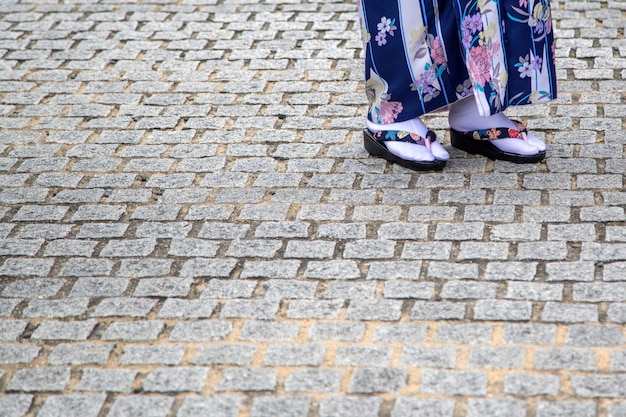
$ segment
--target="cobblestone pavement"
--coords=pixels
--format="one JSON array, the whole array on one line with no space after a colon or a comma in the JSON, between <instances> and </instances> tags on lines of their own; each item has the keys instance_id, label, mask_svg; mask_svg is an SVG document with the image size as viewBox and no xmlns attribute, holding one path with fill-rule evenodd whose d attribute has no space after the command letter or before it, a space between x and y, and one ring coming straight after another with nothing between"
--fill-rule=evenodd
<instances>
[{"instance_id":1,"label":"cobblestone pavement","mask_svg":"<svg viewBox=\"0 0 626 417\"><path fill-rule=\"evenodd\" d=\"M360 142L365 113L360 38L355 3L347 0L3 0L0 12L0 210L0 416L78 417L454 417L626 417L626 354L623 325L626 321L625 133L621 130L626 112L626 2L562 1L553 3L561 98L550 106L515 108L508 114L521 117L549 144L549 159L538 165L524 166L490 161L451 149L453 157L443 173L415 173L367 156ZM427 120L447 145L447 118L441 113Z\"/></svg>"}]
</instances>

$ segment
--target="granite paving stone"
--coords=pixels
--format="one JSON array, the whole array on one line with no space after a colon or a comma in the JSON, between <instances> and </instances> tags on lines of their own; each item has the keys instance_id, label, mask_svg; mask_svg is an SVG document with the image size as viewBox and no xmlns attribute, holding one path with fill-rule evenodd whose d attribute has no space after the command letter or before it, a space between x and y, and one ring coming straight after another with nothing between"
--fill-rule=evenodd
<instances>
[{"instance_id":1,"label":"granite paving stone","mask_svg":"<svg viewBox=\"0 0 626 417\"><path fill-rule=\"evenodd\" d=\"M626 244L624 179L626 135L623 131L626 52L623 2L559 0L539 10L536 2L515 2L515 10L533 17L529 24L552 17L551 25L535 25L536 36L554 35L558 98L550 103L505 108L548 146L545 161L520 165L467 154L451 146L446 111L421 116L451 156L442 172L413 171L370 155L362 146L368 103L358 5L345 0L210 0L90 1L10 0L0 10L0 415L8 417L52 416L145 417L386 417L626 417L626 359L623 326L626 322ZM403 16L368 16L373 25L394 27ZM515 60L505 69L512 81L521 74Z\"/></svg>"}]
</instances>

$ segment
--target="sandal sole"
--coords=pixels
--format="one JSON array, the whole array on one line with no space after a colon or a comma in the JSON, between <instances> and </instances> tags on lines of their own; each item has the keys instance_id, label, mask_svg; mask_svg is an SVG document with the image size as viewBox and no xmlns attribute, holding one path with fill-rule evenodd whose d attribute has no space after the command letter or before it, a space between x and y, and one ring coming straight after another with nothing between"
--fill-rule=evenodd
<instances>
[{"instance_id":1,"label":"sandal sole","mask_svg":"<svg viewBox=\"0 0 626 417\"><path fill-rule=\"evenodd\" d=\"M527 163L536 163L544 160L547 152L544 151L534 155L521 155L502 151L488 141L486 140L476 140L458 131L452 129L450 130L451 138L451 145L456 148L471 154L477 154L485 156L490 159L495 160L501 160L508 161L520 164Z\"/></svg>"},{"instance_id":2,"label":"sandal sole","mask_svg":"<svg viewBox=\"0 0 626 417\"><path fill-rule=\"evenodd\" d=\"M434 161L412 161L403 159L391 153L383 144L376 140L371 132L367 128L364 131L364 148L371 154L409 169L417 171L433 171L442 170L445 166L447 161L436 160Z\"/></svg>"}]
</instances>

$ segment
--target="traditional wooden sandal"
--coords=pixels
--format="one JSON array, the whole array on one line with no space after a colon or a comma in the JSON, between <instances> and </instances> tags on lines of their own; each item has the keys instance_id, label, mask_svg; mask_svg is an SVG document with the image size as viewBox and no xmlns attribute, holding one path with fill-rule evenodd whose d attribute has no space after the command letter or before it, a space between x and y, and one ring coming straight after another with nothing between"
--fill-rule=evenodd
<instances>
[{"instance_id":1,"label":"traditional wooden sandal","mask_svg":"<svg viewBox=\"0 0 626 417\"><path fill-rule=\"evenodd\" d=\"M368 129L364 129L364 148L371 154L412 170L421 171L442 170L445 166L447 161L442 160L426 161L418 161L406 160L399 157L390 152L384 144L387 141L401 141L429 147L432 142L436 141L436 137L435 133L429 130L425 139L418 135L401 131L385 131L373 132Z\"/></svg>"}]
</instances>

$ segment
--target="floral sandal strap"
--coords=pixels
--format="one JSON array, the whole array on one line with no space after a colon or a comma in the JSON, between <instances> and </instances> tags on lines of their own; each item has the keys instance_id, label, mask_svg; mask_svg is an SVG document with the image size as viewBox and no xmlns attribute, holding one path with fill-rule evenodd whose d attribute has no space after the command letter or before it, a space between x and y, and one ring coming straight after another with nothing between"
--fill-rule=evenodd
<instances>
[{"instance_id":1,"label":"floral sandal strap","mask_svg":"<svg viewBox=\"0 0 626 417\"><path fill-rule=\"evenodd\" d=\"M493 140L509 138L527 141L527 130L525 124L516 120L511 120L517 127L517 129L502 127L483 129L468 132L464 133L469 136L470 134L474 140Z\"/></svg>"},{"instance_id":2,"label":"floral sandal strap","mask_svg":"<svg viewBox=\"0 0 626 417\"><path fill-rule=\"evenodd\" d=\"M393 141L398 141L420 145L429 148L431 143L436 141L436 135L433 131L429 130L427 132L426 137L422 137L414 133L410 133L405 131L387 130L389 131L383 131L373 132L373 136L380 142Z\"/></svg>"}]
</instances>

